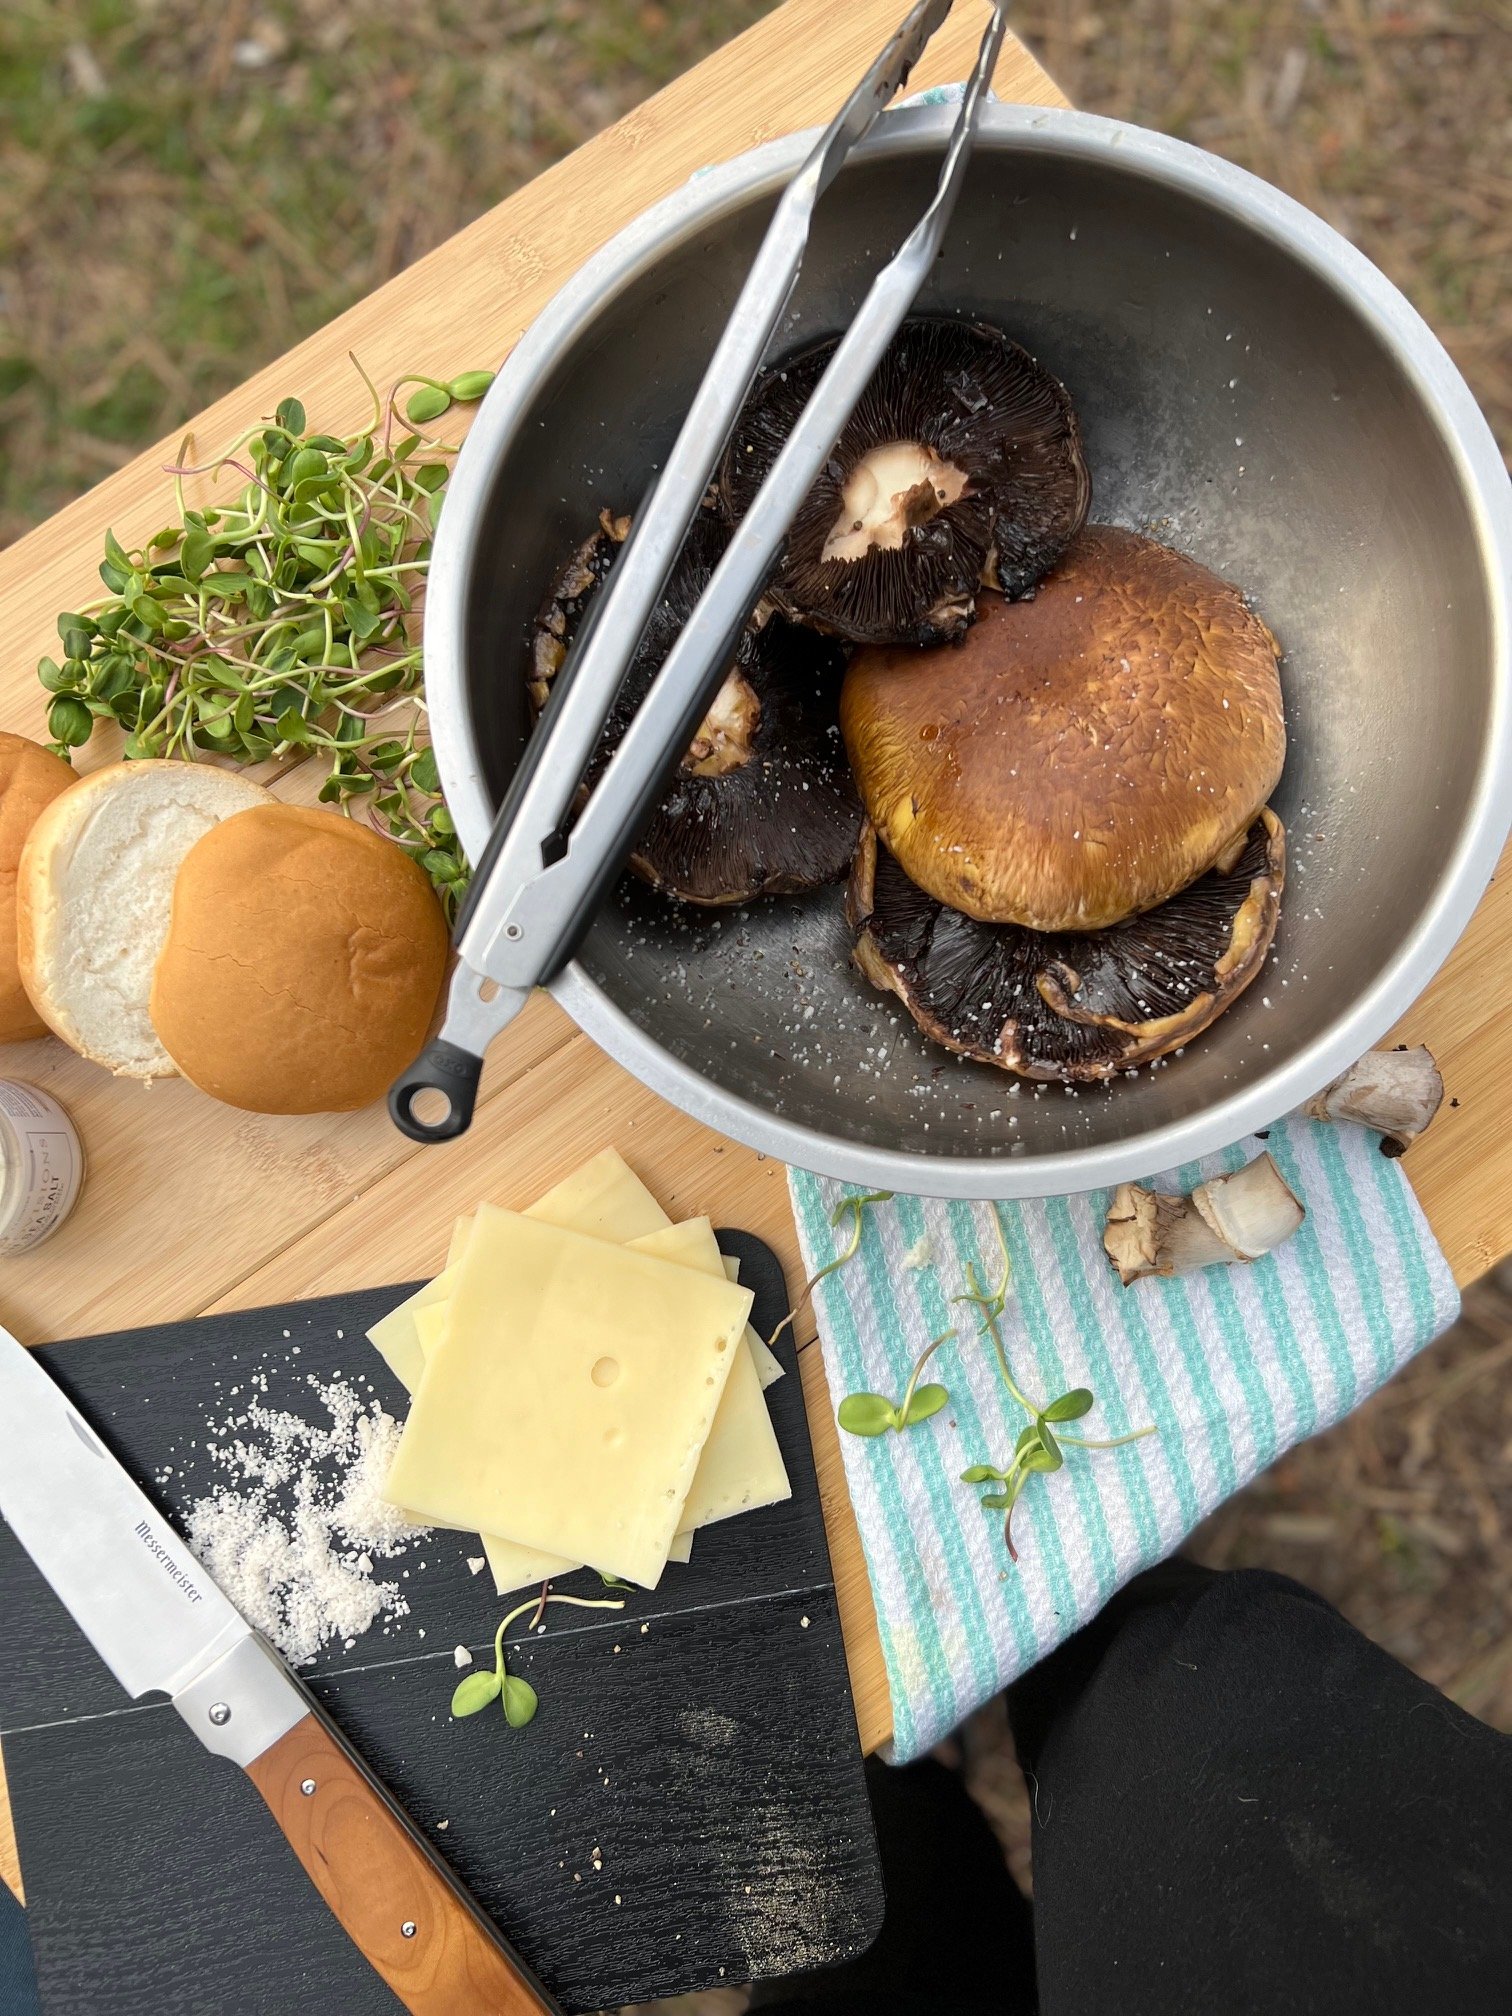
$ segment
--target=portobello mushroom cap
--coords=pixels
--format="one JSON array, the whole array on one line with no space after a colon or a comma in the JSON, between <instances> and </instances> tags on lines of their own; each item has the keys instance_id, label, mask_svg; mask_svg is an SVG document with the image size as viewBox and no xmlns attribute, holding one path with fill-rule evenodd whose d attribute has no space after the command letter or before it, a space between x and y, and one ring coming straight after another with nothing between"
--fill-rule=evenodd
<instances>
[{"instance_id":1,"label":"portobello mushroom cap","mask_svg":"<svg viewBox=\"0 0 1512 2016\"><path fill-rule=\"evenodd\" d=\"M1236 588L1186 556L1125 530L1091 525L1028 601L983 597L978 621L941 670L912 651L871 647L854 655L843 686L840 722L867 814L909 877L933 897L973 918L1051 932L1101 928L1162 903L1239 845L1282 773L1285 739L1276 641Z\"/></svg>"},{"instance_id":2,"label":"portobello mushroom cap","mask_svg":"<svg viewBox=\"0 0 1512 2016\"><path fill-rule=\"evenodd\" d=\"M692 904L727 905L835 881L847 873L862 816L838 731L837 706L843 651L830 641L774 617L743 631L721 687L666 794L638 840L630 865L646 882ZM700 596L729 536L717 517L707 514L697 520L634 658L585 774L585 791L591 791ZM598 530L567 562L536 624L529 682L531 709L538 715L588 608L609 574L631 520L604 513Z\"/></svg>"},{"instance_id":3,"label":"portobello mushroom cap","mask_svg":"<svg viewBox=\"0 0 1512 2016\"><path fill-rule=\"evenodd\" d=\"M897 994L922 1030L952 1051L1034 1079L1085 1082L1105 1079L1182 1046L1211 1024L1258 974L1274 935L1285 874L1284 829L1267 808L1252 825L1232 866L1211 871L1165 904L1102 931L1046 934L1011 925L985 925L946 907L913 884L867 823L863 830L848 891L848 917L858 933L854 960L872 984Z\"/></svg>"},{"instance_id":4,"label":"portobello mushroom cap","mask_svg":"<svg viewBox=\"0 0 1512 2016\"><path fill-rule=\"evenodd\" d=\"M1076 419L1067 391L1016 344L987 325L921 316L903 324L793 522L767 594L794 619L854 641L928 645L958 638L970 623L979 583L1019 595L1050 568L1085 520L1092 492ZM746 511L831 358L837 338L803 351L763 375L741 414L723 463L719 487L723 509L735 521Z\"/></svg>"}]
</instances>

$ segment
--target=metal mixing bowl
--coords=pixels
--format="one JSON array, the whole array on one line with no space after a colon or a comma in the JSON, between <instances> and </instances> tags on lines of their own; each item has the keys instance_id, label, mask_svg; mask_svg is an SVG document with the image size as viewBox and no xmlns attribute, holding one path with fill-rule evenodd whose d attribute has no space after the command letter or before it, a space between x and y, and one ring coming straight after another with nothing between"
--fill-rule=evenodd
<instances>
[{"instance_id":1,"label":"metal mixing bowl","mask_svg":"<svg viewBox=\"0 0 1512 2016\"><path fill-rule=\"evenodd\" d=\"M851 968L838 890L721 913L688 911L627 881L553 989L580 1026L649 1086L719 1130L810 1169L919 1194L1052 1195L1154 1172L1223 1146L1289 1111L1383 1035L1450 951L1496 862L1512 809L1508 580L1512 577L1512 496L1490 433L1447 355L1400 294L1344 240L1296 204L1234 167L1180 143L1085 115L992 105L936 276L920 308L969 313L1003 326L1067 383L1082 419L1095 486L1093 516L1151 531L1243 585L1281 640L1291 747L1277 805L1289 828L1291 871L1276 952L1245 998L1182 1056L1099 1089L1037 1088L935 1049ZM523 682L528 630L556 569L607 505L633 507L674 434L785 180L810 144L794 135L697 177L614 239L558 296L514 351L479 412L451 483L436 549L425 629L428 685L442 780L467 853L477 859L528 728ZM926 204L953 112L937 107L889 114L822 204L787 332L792 344L842 327L872 272Z\"/></svg>"}]
</instances>

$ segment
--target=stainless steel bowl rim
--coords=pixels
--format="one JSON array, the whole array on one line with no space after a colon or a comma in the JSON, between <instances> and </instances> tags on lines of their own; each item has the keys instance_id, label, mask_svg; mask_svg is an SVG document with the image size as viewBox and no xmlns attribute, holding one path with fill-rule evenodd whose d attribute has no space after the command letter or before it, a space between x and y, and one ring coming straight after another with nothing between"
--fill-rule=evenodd
<instances>
[{"instance_id":1,"label":"stainless steel bowl rim","mask_svg":"<svg viewBox=\"0 0 1512 2016\"><path fill-rule=\"evenodd\" d=\"M577 961L565 968L550 989L578 1025L645 1084L696 1119L783 1161L866 1186L970 1199L1069 1194L1143 1176L1220 1150L1293 1111L1383 1036L1421 992L1463 931L1496 865L1512 819L1512 648L1512 488L1491 431L1456 367L1423 319L1376 267L1320 218L1257 177L1186 142L1075 111L993 103L984 108L978 145L1099 160L1203 200L1263 234L1310 268L1372 326L1435 419L1473 511L1492 603L1495 701L1467 815L1432 902L1371 986L1312 1043L1250 1085L1190 1116L1113 1144L1029 1156L925 1156L855 1143L807 1127L723 1089L671 1054L610 999ZM476 416L452 474L433 554L424 624L427 696L443 790L468 858L480 857L494 817L467 705L465 624L469 582L493 477L553 362L598 309L688 233L780 187L805 157L814 135L785 136L697 175L618 233L563 286L512 350ZM886 113L855 159L940 149L954 114L941 105Z\"/></svg>"}]
</instances>

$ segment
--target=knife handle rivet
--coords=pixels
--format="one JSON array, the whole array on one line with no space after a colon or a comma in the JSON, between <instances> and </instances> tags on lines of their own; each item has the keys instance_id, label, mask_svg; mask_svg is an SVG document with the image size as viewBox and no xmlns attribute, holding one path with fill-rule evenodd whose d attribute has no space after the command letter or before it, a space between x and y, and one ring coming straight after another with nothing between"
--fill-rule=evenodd
<instances>
[{"instance_id":1,"label":"knife handle rivet","mask_svg":"<svg viewBox=\"0 0 1512 2016\"><path fill-rule=\"evenodd\" d=\"M524 935L522 926L517 922L511 922L505 925L503 934L506 939L512 942L519 941Z\"/></svg>"},{"instance_id":2,"label":"knife handle rivet","mask_svg":"<svg viewBox=\"0 0 1512 2016\"><path fill-rule=\"evenodd\" d=\"M311 1778L306 1778L301 1783L301 1791L304 1796L312 1796L316 1790L316 1781Z\"/></svg>"},{"instance_id":3,"label":"knife handle rivet","mask_svg":"<svg viewBox=\"0 0 1512 2016\"><path fill-rule=\"evenodd\" d=\"M402 1936L407 1939L413 1938L416 1934L417 1928L415 1921L404 1921L401 1927Z\"/></svg>"},{"instance_id":4,"label":"knife handle rivet","mask_svg":"<svg viewBox=\"0 0 1512 2016\"><path fill-rule=\"evenodd\" d=\"M211 1705L208 1711L209 1720L217 1727L223 1726L230 1721L232 1713L230 1706L223 1702L218 1702Z\"/></svg>"}]
</instances>

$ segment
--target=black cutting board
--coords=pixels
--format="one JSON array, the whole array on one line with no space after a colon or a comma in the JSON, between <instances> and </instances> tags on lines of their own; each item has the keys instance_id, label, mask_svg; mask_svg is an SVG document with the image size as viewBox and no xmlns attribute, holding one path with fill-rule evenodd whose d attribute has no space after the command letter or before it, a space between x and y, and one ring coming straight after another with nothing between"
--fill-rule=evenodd
<instances>
[{"instance_id":1,"label":"black cutting board","mask_svg":"<svg viewBox=\"0 0 1512 2016\"><path fill-rule=\"evenodd\" d=\"M483 1662L504 1603L466 1565L475 1537L435 1534L380 1574L408 1569L409 1617L321 1654L300 1676L518 1948L570 2009L587 2010L823 1965L862 1951L880 1928L883 1898L801 1389L790 1337L778 1347L788 1374L767 1391L794 1497L699 1533L689 1566L669 1566L657 1592L633 1591L623 1613L561 1611L510 1662L538 1687L540 1712L524 1732L448 1716L459 1642ZM312 2009L389 2016L400 2006L330 1917L244 1775L206 1753L166 1700L129 1702L3 1524L0 1528L0 1722L45 2016L289 2016ZM170 1516L210 1486L203 1462L185 1475L183 1458L219 1399L266 1370L270 1402L317 1417L315 1402L297 1400L297 1376L364 1382L398 1415L406 1399L363 1333L407 1291L390 1288L73 1342L38 1353L79 1409ZM720 1233L756 1295L755 1326L769 1335L786 1307L780 1267L750 1234ZM604 1593L588 1573L560 1585L583 1595Z\"/></svg>"}]
</instances>

